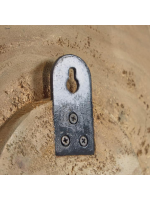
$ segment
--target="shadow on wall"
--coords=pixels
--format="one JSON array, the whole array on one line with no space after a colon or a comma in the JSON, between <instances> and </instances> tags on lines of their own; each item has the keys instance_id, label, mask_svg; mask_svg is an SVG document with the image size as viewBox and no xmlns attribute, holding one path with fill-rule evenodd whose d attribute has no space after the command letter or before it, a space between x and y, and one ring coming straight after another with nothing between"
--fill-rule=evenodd
<instances>
[{"instance_id":1,"label":"shadow on wall","mask_svg":"<svg viewBox=\"0 0 150 200\"><path fill-rule=\"evenodd\" d=\"M54 62L49 61L51 62L46 62L46 63L43 70L43 98L47 98L50 97L52 101L53 97L53 66Z\"/></svg>"},{"instance_id":2,"label":"shadow on wall","mask_svg":"<svg viewBox=\"0 0 150 200\"><path fill-rule=\"evenodd\" d=\"M54 62L52 61L46 61L38 65L34 71L33 78L33 85L34 95L35 101L41 100L42 99L49 98L52 100L53 97L52 92L53 85L52 84L52 80L53 66Z\"/></svg>"}]
</instances>

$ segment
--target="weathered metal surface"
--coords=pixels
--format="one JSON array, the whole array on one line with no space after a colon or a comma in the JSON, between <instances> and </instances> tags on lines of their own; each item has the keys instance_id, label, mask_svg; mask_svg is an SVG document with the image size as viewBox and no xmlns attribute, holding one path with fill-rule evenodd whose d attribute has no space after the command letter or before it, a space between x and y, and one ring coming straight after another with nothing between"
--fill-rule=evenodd
<instances>
[{"instance_id":1,"label":"weathered metal surface","mask_svg":"<svg viewBox=\"0 0 150 200\"><path fill-rule=\"evenodd\" d=\"M53 76L53 109L54 115L55 137L55 151L56 155L89 155L94 154L94 142L93 119L92 100L91 83L91 79L90 72L85 62L80 58L74 55L66 55L61 57L56 61L54 65ZM74 68L76 72L76 78L79 84L78 90L74 93L69 92L66 85L69 77L69 68Z\"/></svg>"}]
</instances>

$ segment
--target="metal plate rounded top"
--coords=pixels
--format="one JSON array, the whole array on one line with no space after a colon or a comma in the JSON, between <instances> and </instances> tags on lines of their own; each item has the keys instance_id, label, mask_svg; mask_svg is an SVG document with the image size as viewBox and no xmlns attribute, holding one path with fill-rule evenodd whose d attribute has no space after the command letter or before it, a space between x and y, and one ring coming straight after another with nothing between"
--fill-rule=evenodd
<instances>
[{"instance_id":1,"label":"metal plate rounded top","mask_svg":"<svg viewBox=\"0 0 150 200\"><path fill-rule=\"evenodd\" d=\"M91 81L91 77L90 72L86 64L82 59L77 56L73 55L64 55L57 60L54 65L53 74L53 104L54 114L55 136L55 149L56 155L90 155L94 154L94 138L93 121L92 98ZM67 83L69 79L69 70L74 68L74 77L78 84L78 88L75 93L70 92L67 87Z\"/></svg>"}]
</instances>

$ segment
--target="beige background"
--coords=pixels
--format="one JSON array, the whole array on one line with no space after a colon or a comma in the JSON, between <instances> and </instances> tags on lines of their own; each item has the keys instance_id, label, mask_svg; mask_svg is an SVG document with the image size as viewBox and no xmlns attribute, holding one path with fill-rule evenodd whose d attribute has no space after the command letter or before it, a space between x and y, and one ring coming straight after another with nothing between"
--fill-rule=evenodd
<instances>
[{"instance_id":1,"label":"beige background","mask_svg":"<svg viewBox=\"0 0 150 200\"><path fill-rule=\"evenodd\" d=\"M0 174L150 174L150 84L150 26L0 26ZM82 58L87 64L91 72L93 102L95 141L96 149L94 156L74 156L56 157L54 146L54 131L50 85L50 72L54 61L60 56L66 54L74 54Z\"/></svg>"}]
</instances>

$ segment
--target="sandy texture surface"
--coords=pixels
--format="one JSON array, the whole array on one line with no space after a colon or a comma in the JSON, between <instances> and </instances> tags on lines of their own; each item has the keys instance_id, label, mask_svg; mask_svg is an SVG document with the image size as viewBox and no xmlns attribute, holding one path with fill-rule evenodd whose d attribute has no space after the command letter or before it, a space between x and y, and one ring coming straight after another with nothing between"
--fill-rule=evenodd
<instances>
[{"instance_id":1,"label":"sandy texture surface","mask_svg":"<svg viewBox=\"0 0 150 200\"><path fill-rule=\"evenodd\" d=\"M0 26L0 134L0 174L150 174L150 27L146 26ZM74 156L56 157L54 146L54 131L50 85L50 72L53 64L56 59L65 54L74 54L82 58L86 63L91 71L93 103L95 142L96 149L94 156Z\"/></svg>"}]
</instances>

